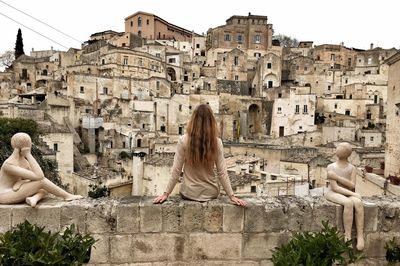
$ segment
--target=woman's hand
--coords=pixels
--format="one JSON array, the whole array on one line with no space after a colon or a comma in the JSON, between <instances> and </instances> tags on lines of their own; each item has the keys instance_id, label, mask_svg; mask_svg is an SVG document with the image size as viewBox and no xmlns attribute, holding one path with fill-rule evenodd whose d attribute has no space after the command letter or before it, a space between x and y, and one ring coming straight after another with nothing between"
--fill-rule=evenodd
<instances>
[{"instance_id":1,"label":"woman's hand","mask_svg":"<svg viewBox=\"0 0 400 266\"><path fill-rule=\"evenodd\" d=\"M165 193L167 192L164 193L153 200L153 203L156 204L164 202L168 197L169 195L169 193Z\"/></svg>"},{"instance_id":2,"label":"woman's hand","mask_svg":"<svg viewBox=\"0 0 400 266\"><path fill-rule=\"evenodd\" d=\"M231 197L230 195L230 200L234 203L239 206L246 206L247 204L247 202L236 197L237 196L232 195Z\"/></svg>"}]
</instances>

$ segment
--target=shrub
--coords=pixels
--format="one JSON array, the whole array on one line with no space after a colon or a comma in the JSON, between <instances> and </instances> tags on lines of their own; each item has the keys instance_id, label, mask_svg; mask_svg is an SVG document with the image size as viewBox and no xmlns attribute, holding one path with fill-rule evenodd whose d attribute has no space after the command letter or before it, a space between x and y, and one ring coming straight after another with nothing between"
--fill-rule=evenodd
<instances>
[{"instance_id":1,"label":"shrub","mask_svg":"<svg viewBox=\"0 0 400 266\"><path fill-rule=\"evenodd\" d=\"M343 235L338 232L336 227L330 227L327 221L322 221L323 229L319 232L304 232L295 234L287 244L274 249L272 256L272 262L277 266L307 265L308 266L330 266L335 262L344 265L358 261L362 257L355 254L350 241L345 241Z\"/></svg>"},{"instance_id":2,"label":"shrub","mask_svg":"<svg viewBox=\"0 0 400 266\"><path fill-rule=\"evenodd\" d=\"M392 239L385 243L386 254L385 256L387 262L392 263L400 262L400 245L396 242L395 238Z\"/></svg>"},{"instance_id":3,"label":"shrub","mask_svg":"<svg viewBox=\"0 0 400 266\"><path fill-rule=\"evenodd\" d=\"M88 196L92 198L95 198L106 197L110 195L110 189L100 183L99 185L93 184L89 184L89 189Z\"/></svg>"},{"instance_id":4,"label":"shrub","mask_svg":"<svg viewBox=\"0 0 400 266\"><path fill-rule=\"evenodd\" d=\"M90 252L92 245L97 241L89 235L81 235L73 223L66 229L63 234L58 233L45 232L43 227L30 224L27 220L6 233L0 235L0 265L10 266L13 265L81 265L90 260Z\"/></svg>"}]
</instances>

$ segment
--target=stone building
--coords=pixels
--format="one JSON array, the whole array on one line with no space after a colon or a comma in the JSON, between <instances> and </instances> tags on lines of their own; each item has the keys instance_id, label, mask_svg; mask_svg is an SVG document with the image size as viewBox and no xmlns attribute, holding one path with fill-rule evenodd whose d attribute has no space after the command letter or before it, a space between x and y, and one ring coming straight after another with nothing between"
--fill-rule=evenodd
<instances>
[{"instance_id":1,"label":"stone building","mask_svg":"<svg viewBox=\"0 0 400 266\"><path fill-rule=\"evenodd\" d=\"M400 87L400 53L396 53L386 61L389 66L388 94L386 133L385 156L385 175L386 177L390 175L400 176L400 144L399 140L400 132L400 95L399 91Z\"/></svg>"},{"instance_id":2,"label":"stone building","mask_svg":"<svg viewBox=\"0 0 400 266\"><path fill-rule=\"evenodd\" d=\"M168 22L165 20L153 14L139 11L125 18L125 32L133 33L144 38L152 40L153 39L172 39L182 41L190 41L194 37L201 36L198 34Z\"/></svg>"}]
</instances>

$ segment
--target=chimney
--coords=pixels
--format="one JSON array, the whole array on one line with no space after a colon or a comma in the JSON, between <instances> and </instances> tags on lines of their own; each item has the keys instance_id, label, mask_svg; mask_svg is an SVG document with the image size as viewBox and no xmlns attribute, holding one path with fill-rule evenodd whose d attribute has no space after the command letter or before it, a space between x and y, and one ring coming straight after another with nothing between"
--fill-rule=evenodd
<instances>
[{"instance_id":1,"label":"chimney","mask_svg":"<svg viewBox=\"0 0 400 266\"><path fill-rule=\"evenodd\" d=\"M374 46L372 42L370 45L370 49L372 50Z\"/></svg>"},{"instance_id":2,"label":"chimney","mask_svg":"<svg viewBox=\"0 0 400 266\"><path fill-rule=\"evenodd\" d=\"M248 16L251 16L251 12L250 13L249 11Z\"/></svg>"},{"instance_id":3,"label":"chimney","mask_svg":"<svg viewBox=\"0 0 400 266\"><path fill-rule=\"evenodd\" d=\"M341 42L340 45L343 46L344 46L344 42Z\"/></svg>"},{"instance_id":4,"label":"chimney","mask_svg":"<svg viewBox=\"0 0 400 266\"><path fill-rule=\"evenodd\" d=\"M242 161L240 160L238 160L234 163L236 163L235 169L235 173L238 174L240 174L241 170L241 165Z\"/></svg>"}]
</instances>

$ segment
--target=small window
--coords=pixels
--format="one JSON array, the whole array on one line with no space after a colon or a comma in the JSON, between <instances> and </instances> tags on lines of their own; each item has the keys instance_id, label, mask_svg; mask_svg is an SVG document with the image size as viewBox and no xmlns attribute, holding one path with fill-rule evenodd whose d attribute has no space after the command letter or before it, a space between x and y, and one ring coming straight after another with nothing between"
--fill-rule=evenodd
<instances>
[{"instance_id":1,"label":"small window","mask_svg":"<svg viewBox=\"0 0 400 266\"><path fill-rule=\"evenodd\" d=\"M334 105L335 110L336 109L337 109L338 106L336 102Z\"/></svg>"},{"instance_id":2,"label":"small window","mask_svg":"<svg viewBox=\"0 0 400 266\"><path fill-rule=\"evenodd\" d=\"M163 125L161 126L160 127L161 132L165 132L165 125Z\"/></svg>"},{"instance_id":3,"label":"small window","mask_svg":"<svg viewBox=\"0 0 400 266\"><path fill-rule=\"evenodd\" d=\"M176 58L169 58L168 62L171 63L175 63L176 62Z\"/></svg>"},{"instance_id":4,"label":"small window","mask_svg":"<svg viewBox=\"0 0 400 266\"><path fill-rule=\"evenodd\" d=\"M124 56L123 61L123 65L128 65L128 57L126 56Z\"/></svg>"},{"instance_id":5,"label":"small window","mask_svg":"<svg viewBox=\"0 0 400 266\"><path fill-rule=\"evenodd\" d=\"M84 87L82 86L80 86L80 93L84 93Z\"/></svg>"},{"instance_id":6,"label":"small window","mask_svg":"<svg viewBox=\"0 0 400 266\"><path fill-rule=\"evenodd\" d=\"M240 57L236 56L234 58L234 64L236 67L239 63L239 58Z\"/></svg>"},{"instance_id":7,"label":"small window","mask_svg":"<svg viewBox=\"0 0 400 266\"><path fill-rule=\"evenodd\" d=\"M133 21L131 21L130 24L131 27L133 27Z\"/></svg>"},{"instance_id":8,"label":"small window","mask_svg":"<svg viewBox=\"0 0 400 266\"><path fill-rule=\"evenodd\" d=\"M256 193L256 186L251 186L251 193Z\"/></svg>"},{"instance_id":9,"label":"small window","mask_svg":"<svg viewBox=\"0 0 400 266\"><path fill-rule=\"evenodd\" d=\"M268 81L268 88L272 88L273 86L273 81Z\"/></svg>"},{"instance_id":10,"label":"small window","mask_svg":"<svg viewBox=\"0 0 400 266\"><path fill-rule=\"evenodd\" d=\"M282 107L278 107L277 109L278 113L280 113L282 109L280 108Z\"/></svg>"},{"instance_id":11,"label":"small window","mask_svg":"<svg viewBox=\"0 0 400 266\"><path fill-rule=\"evenodd\" d=\"M142 18L140 17L138 17L138 27L141 27L142 25Z\"/></svg>"},{"instance_id":12,"label":"small window","mask_svg":"<svg viewBox=\"0 0 400 266\"><path fill-rule=\"evenodd\" d=\"M238 43L242 43L243 41L243 36L240 34L238 34L237 37L237 41Z\"/></svg>"},{"instance_id":13,"label":"small window","mask_svg":"<svg viewBox=\"0 0 400 266\"><path fill-rule=\"evenodd\" d=\"M331 61L335 61L335 54L331 54Z\"/></svg>"},{"instance_id":14,"label":"small window","mask_svg":"<svg viewBox=\"0 0 400 266\"><path fill-rule=\"evenodd\" d=\"M299 112L299 105L296 105L295 108L295 114L298 114Z\"/></svg>"},{"instance_id":15,"label":"small window","mask_svg":"<svg viewBox=\"0 0 400 266\"><path fill-rule=\"evenodd\" d=\"M183 135L183 128L181 125L178 130L178 133L179 135Z\"/></svg>"},{"instance_id":16,"label":"small window","mask_svg":"<svg viewBox=\"0 0 400 266\"><path fill-rule=\"evenodd\" d=\"M350 110L346 110L345 113L345 115L350 115Z\"/></svg>"},{"instance_id":17,"label":"small window","mask_svg":"<svg viewBox=\"0 0 400 266\"><path fill-rule=\"evenodd\" d=\"M261 43L261 35L255 35L254 38L254 43L259 43L257 44Z\"/></svg>"},{"instance_id":18,"label":"small window","mask_svg":"<svg viewBox=\"0 0 400 266\"><path fill-rule=\"evenodd\" d=\"M373 141L374 139L374 137L372 135L370 138L370 141Z\"/></svg>"},{"instance_id":19,"label":"small window","mask_svg":"<svg viewBox=\"0 0 400 266\"><path fill-rule=\"evenodd\" d=\"M282 98L282 93L278 93L278 98Z\"/></svg>"},{"instance_id":20,"label":"small window","mask_svg":"<svg viewBox=\"0 0 400 266\"><path fill-rule=\"evenodd\" d=\"M267 69L271 69L272 67L272 63L267 63Z\"/></svg>"},{"instance_id":21,"label":"small window","mask_svg":"<svg viewBox=\"0 0 400 266\"><path fill-rule=\"evenodd\" d=\"M147 25L151 24L150 23L149 19L147 19L146 22Z\"/></svg>"},{"instance_id":22,"label":"small window","mask_svg":"<svg viewBox=\"0 0 400 266\"><path fill-rule=\"evenodd\" d=\"M105 59L102 59L102 65L106 64L105 63Z\"/></svg>"},{"instance_id":23,"label":"small window","mask_svg":"<svg viewBox=\"0 0 400 266\"><path fill-rule=\"evenodd\" d=\"M107 87L103 87L103 94L108 94L108 88Z\"/></svg>"},{"instance_id":24,"label":"small window","mask_svg":"<svg viewBox=\"0 0 400 266\"><path fill-rule=\"evenodd\" d=\"M328 90L331 90L331 85L328 85Z\"/></svg>"},{"instance_id":25,"label":"small window","mask_svg":"<svg viewBox=\"0 0 400 266\"><path fill-rule=\"evenodd\" d=\"M160 87L160 81L156 81L156 88L159 89Z\"/></svg>"},{"instance_id":26,"label":"small window","mask_svg":"<svg viewBox=\"0 0 400 266\"><path fill-rule=\"evenodd\" d=\"M224 41L230 41L231 39L231 38L230 34L225 33L224 36Z\"/></svg>"},{"instance_id":27,"label":"small window","mask_svg":"<svg viewBox=\"0 0 400 266\"><path fill-rule=\"evenodd\" d=\"M238 81L239 80L239 76L237 75L235 75L234 79L235 77L235 81Z\"/></svg>"},{"instance_id":28,"label":"small window","mask_svg":"<svg viewBox=\"0 0 400 266\"><path fill-rule=\"evenodd\" d=\"M303 113L307 114L308 112L308 107L309 106L305 105L303 107Z\"/></svg>"},{"instance_id":29,"label":"small window","mask_svg":"<svg viewBox=\"0 0 400 266\"><path fill-rule=\"evenodd\" d=\"M59 151L58 148L58 143L54 143L53 146L53 150L55 151Z\"/></svg>"},{"instance_id":30,"label":"small window","mask_svg":"<svg viewBox=\"0 0 400 266\"><path fill-rule=\"evenodd\" d=\"M182 105L180 103L179 107L179 111L182 111Z\"/></svg>"},{"instance_id":31,"label":"small window","mask_svg":"<svg viewBox=\"0 0 400 266\"><path fill-rule=\"evenodd\" d=\"M200 44L196 44L196 48L200 48Z\"/></svg>"}]
</instances>

